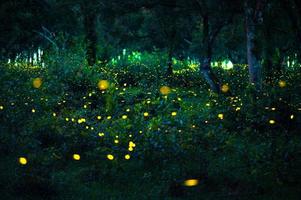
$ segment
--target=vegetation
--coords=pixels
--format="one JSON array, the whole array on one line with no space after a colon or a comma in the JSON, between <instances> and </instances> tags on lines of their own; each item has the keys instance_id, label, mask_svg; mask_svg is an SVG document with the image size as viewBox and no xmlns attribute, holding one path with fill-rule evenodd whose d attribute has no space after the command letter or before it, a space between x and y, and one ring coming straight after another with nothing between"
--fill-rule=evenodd
<instances>
[{"instance_id":1,"label":"vegetation","mask_svg":"<svg viewBox=\"0 0 301 200\"><path fill-rule=\"evenodd\" d=\"M0 85L0 189L3 199L288 199L300 199L301 177L301 103L300 33L301 27L300 2L292 0L254 0L234 1L230 0L150 1L146 0L128 1L113 0L109 1L96 0L86 1L80 0L42 1L9 0L0 3L0 17L4 23L0 25Z\"/></svg>"}]
</instances>

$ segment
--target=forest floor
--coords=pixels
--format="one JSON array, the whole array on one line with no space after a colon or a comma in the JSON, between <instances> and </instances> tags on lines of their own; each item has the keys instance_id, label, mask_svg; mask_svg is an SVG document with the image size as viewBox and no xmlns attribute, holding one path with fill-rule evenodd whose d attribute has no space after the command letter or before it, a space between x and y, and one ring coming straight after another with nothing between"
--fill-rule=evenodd
<instances>
[{"instance_id":1,"label":"forest floor","mask_svg":"<svg viewBox=\"0 0 301 200\"><path fill-rule=\"evenodd\" d=\"M87 67L72 70L19 67L0 65L0 72L0 189L3 199L237 199L299 199L301 182L301 138L300 134L301 122L301 80L300 71L291 71L270 81L259 94L253 88L248 86L246 69L237 67L232 70L215 70L222 83L222 93L218 95L210 92L198 73L184 73L176 74L171 78L164 78L164 74L159 74L151 69L140 71L107 68L101 71Z\"/></svg>"}]
</instances>

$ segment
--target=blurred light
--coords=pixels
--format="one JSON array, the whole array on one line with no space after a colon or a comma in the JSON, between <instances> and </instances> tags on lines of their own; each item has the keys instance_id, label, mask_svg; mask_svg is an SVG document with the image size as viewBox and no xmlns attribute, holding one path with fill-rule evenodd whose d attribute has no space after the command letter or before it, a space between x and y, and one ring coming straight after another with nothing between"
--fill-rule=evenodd
<instances>
[{"instance_id":1,"label":"blurred light","mask_svg":"<svg viewBox=\"0 0 301 200\"><path fill-rule=\"evenodd\" d=\"M271 124L275 124L276 123L275 120L269 120L270 125Z\"/></svg>"},{"instance_id":2,"label":"blurred light","mask_svg":"<svg viewBox=\"0 0 301 200\"><path fill-rule=\"evenodd\" d=\"M160 89L160 93L163 95L168 95L171 91L170 87L166 86L162 86Z\"/></svg>"},{"instance_id":3,"label":"blurred light","mask_svg":"<svg viewBox=\"0 0 301 200\"><path fill-rule=\"evenodd\" d=\"M221 91L224 93L227 93L229 90L229 86L225 84L224 83L221 87Z\"/></svg>"},{"instance_id":4,"label":"blurred light","mask_svg":"<svg viewBox=\"0 0 301 200\"><path fill-rule=\"evenodd\" d=\"M20 157L19 159L19 163L22 165L26 165L27 163L27 159L24 157Z\"/></svg>"},{"instance_id":5,"label":"blurred light","mask_svg":"<svg viewBox=\"0 0 301 200\"><path fill-rule=\"evenodd\" d=\"M281 79L278 83L280 88L282 88L286 87L286 82L282 80Z\"/></svg>"},{"instance_id":6,"label":"blurred light","mask_svg":"<svg viewBox=\"0 0 301 200\"><path fill-rule=\"evenodd\" d=\"M100 80L98 83L98 87L100 90L104 90L108 89L109 85L109 82L106 80Z\"/></svg>"},{"instance_id":7,"label":"blurred light","mask_svg":"<svg viewBox=\"0 0 301 200\"><path fill-rule=\"evenodd\" d=\"M40 78L35 78L33 79L33 83L32 83L34 88L38 88L37 89L41 87L42 83L42 79Z\"/></svg>"},{"instance_id":8,"label":"blurred light","mask_svg":"<svg viewBox=\"0 0 301 200\"><path fill-rule=\"evenodd\" d=\"M110 154L108 154L107 157L107 159L112 160L114 159L114 156Z\"/></svg>"},{"instance_id":9,"label":"blurred light","mask_svg":"<svg viewBox=\"0 0 301 200\"><path fill-rule=\"evenodd\" d=\"M196 179L189 179L184 181L184 185L188 187L192 187L198 185L199 183L200 182Z\"/></svg>"},{"instance_id":10,"label":"blurred light","mask_svg":"<svg viewBox=\"0 0 301 200\"><path fill-rule=\"evenodd\" d=\"M76 160L80 160L80 155L78 154L73 154L73 159Z\"/></svg>"}]
</instances>

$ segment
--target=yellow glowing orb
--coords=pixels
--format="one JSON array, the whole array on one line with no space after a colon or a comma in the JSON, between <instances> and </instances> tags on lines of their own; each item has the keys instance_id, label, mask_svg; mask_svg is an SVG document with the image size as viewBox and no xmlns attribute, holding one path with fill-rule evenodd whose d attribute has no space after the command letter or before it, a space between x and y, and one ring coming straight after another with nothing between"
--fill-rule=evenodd
<instances>
[{"instance_id":1,"label":"yellow glowing orb","mask_svg":"<svg viewBox=\"0 0 301 200\"><path fill-rule=\"evenodd\" d=\"M149 115L149 113L148 112L144 112L143 116L144 114L144 117L148 117Z\"/></svg>"},{"instance_id":2,"label":"yellow glowing orb","mask_svg":"<svg viewBox=\"0 0 301 200\"><path fill-rule=\"evenodd\" d=\"M130 159L130 155L128 154L126 154L125 157L126 160L129 160Z\"/></svg>"},{"instance_id":3,"label":"yellow glowing orb","mask_svg":"<svg viewBox=\"0 0 301 200\"><path fill-rule=\"evenodd\" d=\"M129 147L135 147L136 145L134 142L130 141L129 143Z\"/></svg>"},{"instance_id":4,"label":"yellow glowing orb","mask_svg":"<svg viewBox=\"0 0 301 200\"><path fill-rule=\"evenodd\" d=\"M123 119L127 119L127 115L123 115L122 118Z\"/></svg>"},{"instance_id":5,"label":"yellow glowing orb","mask_svg":"<svg viewBox=\"0 0 301 200\"><path fill-rule=\"evenodd\" d=\"M286 82L282 80L281 79L278 83L280 88L282 88L286 87Z\"/></svg>"},{"instance_id":6,"label":"yellow glowing orb","mask_svg":"<svg viewBox=\"0 0 301 200\"><path fill-rule=\"evenodd\" d=\"M227 93L229 90L229 86L225 84L224 83L221 87L221 91L224 93Z\"/></svg>"},{"instance_id":7,"label":"yellow glowing orb","mask_svg":"<svg viewBox=\"0 0 301 200\"><path fill-rule=\"evenodd\" d=\"M113 160L114 158L114 156L110 154L108 154L107 157L108 160Z\"/></svg>"},{"instance_id":8,"label":"yellow glowing orb","mask_svg":"<svg viewBox=\"0 0 301 200\"><path fill-rule=\"evenodd\" d=\"M290 115L290 119L294 119L294 115Z\"/></svg>"},{"instance_id":9,"label":"yellow glowing orb","mask_svg":"<svg viewBox=\"0 0 301 200\"><path fill-rule=\"evenodd\" d=\"M192 187L198 185L199 183L198 179L189 179L184 181L184 185L188 187Z\"/></svg>"},{"instance_id":10,"label":"yellow glowing orb","mask_svg":"<svg viewBox=\"0 0 301 200\"><path fill-rule=\"evenodd\" d=\"M0 110L3 110L4 108L4 106L0 106Z\"/></svg>"},{"instance_id":11,"label":"yellow glowing orb","mask_svg":"<svg viewBox=\"0 0 301 200\"><path fill-rule=\"evenodd\" d=\"M38 88L37 89L41 87L42 83L42 79L40 78L34 78L32 83L34 88Z\"/></svg>"},{"instance_id":12,"label":"yellow glowing orb","mask_svg":"<svg viewBox=\"0 0 301 200\"><path fill-rule=\"evenodd\" d=\"M222 120L224 119L224 116L221 112L219 115L218 113L218 118Z\"/></svg>"},{"instance_id":13,"label":"yellow glowing orb","mask_svg":"<svg viewBox=\"0 0 301 200\"><path fill-rule=\"evenodd\" d=\"M98 83L98 88L101 90L105 90L109 88L109 82L106 80L100 80Z\"/></svg>"},{"instance_id":14,"label":"yellow glowing orb","mask_svg":"<svg viewBox=\"0 0 301 200\"><path fill-rule=\"evenodd\" d=\"M172 116L176 116L177 114L177 112L172 112L171 114Z\"/></svg>"},{"instance_id":15,"label":"yellow glowing orb","mask_svg":"<svg viewBox=\"0 0 301 200\"><path fill-rule=\"evenodd\" d=\"M27 159L24 157L20 157L19 159L19 163L22 165L26 165L27 163Z\"/></svg>"},{"instance_id":16,"label":"yellow glowing orb","mask_svg":"<svg viewBox=\"0 0 301 200\"><path fill-rule=\"evenodd\" d=\"M275 120L269 120L270 125L271 124L275 124L276 123Z\"/></svg>"},{"instance_id":17,"label":"yellow glowing orb","mask_svg":"<svg viewBox=\"0 0 301 200\"><path fill-rule=\"evenodd\" d=\"M80 160L80 155L78 154L73 154L73 159L76 160Z\"/></svg>"},{"instance_id":18,"label":"yellow glowing orb","mask_svg":"<svg viewBox=\"0 0 301 200\"><path fill-rule=\"evenodd\" d=\"M160 93L163 95L168 95L171 91L170 87L166 86L162 86L160 89Z\"/></svg>"}]
</instances>

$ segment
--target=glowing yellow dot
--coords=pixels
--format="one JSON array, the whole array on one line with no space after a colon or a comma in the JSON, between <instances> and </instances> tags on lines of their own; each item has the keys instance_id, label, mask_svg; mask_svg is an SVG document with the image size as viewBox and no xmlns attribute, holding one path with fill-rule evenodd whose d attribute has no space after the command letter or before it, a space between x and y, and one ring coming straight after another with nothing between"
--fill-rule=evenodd
<instances>
[{"instance_id":1,"label":"glowing yellow dot","mask_svg":"<svg viewBox=\"0 0 301 200\"><path fill-rule=\"evenodd\" d=\"M129 147L135 147L136 145L134 142L130 141L129 143Z\"/></svg>"},{"instance_id":2,"label":"glowing yellow dot","mask_svg":"<svg viewBox=\"0 0 301 200\"><path fill-rule=\"evenodd\" d=\"M130 112L130 111L129 107L127 110L126 108L126 112Z\"/></svg>"},{"instance_id":3,"label":"glowing yellow dot","mask_svg":"<svg viewBox=\"0 0 301 200\"><path fill-rule=\"evenodd\" d=\"M126 160L129 160L130 159L130 155L128 154L126 154L125 157Z\"/></svg>"},{"instance_id":4,"label":"glowing yellow dot","mask_svg":"<svg viewBox=\"0 0 301 200\"><path fill-rule=\"evenodd\" d=\"M162 86L160 89L160 93L163 95L168 95L171 91L170 87L166 86Z\"/></svg>"},{"instance_id":5,"label":"glowing yellow dot","mask_svg":"<svg viewBox=\"0 0 301 200\"><path fill-rule=\"evenodd\" d=\"M219 115L218 113L218 118L222 120L224 119L224 116L221 112Z\"/></svg>"},{"instance_id":6,"label":"glowing yellow dot","mask_svg":"<svg viewBox=\"0 0 301 200\"><path fill-rule=\"evenodd\" d=\"M127 115L123 115L122 118L123 119L127 119Z\"/></svg>"},{"instance_id":7,"label":"glowing yellow dot","mask_svg":"<svg viewBox=\"0 0 301 200\"><path fill-rule=\"evenodd\" d=\"M100 90L104 90L108 89L109 85L109 82L106 80L100 80L98 83L98 87Z\"/></svg>"},{"instance_id":8,"label":"glowing yellow dot","mask_svg":"<svg viewBox=\"0 0 301 200\"><path fill-rule=\"evenodd\" d=\"M149 115L149 113L148 112L144 112L143 116L144 114L144 117L148 117Z\"/></svg>"},{"instance_id":9,"label":"glowing yellow dot","mask_svg":"<svg viewBox=\"0 0 301 200\"><path fill-rule=\"evenodd\" d=\"M171 114L172 116L176 116L177 114L177 112L172 112Z\"/></svg>"},{"instance_id":10,"label":"glowing yellow dot","mask_svg":"<svg viewBox=\"0 0 301 200\"><path fill-rule=\"evenodd\" d=\"M133 147L129 147L128 149L129 151L133 151Z\"/></svg>"},{"instance_id":11,"label":"glowing yellow dot","mask_svg":"<svg viewBox=\"0 0 301 200\"><path fill-rule=\"evenodd\" d=\"M78 123L80 124L85 122L87 121L83 118L79 118L81 119L78 119Z\"/></svg>"},{"instance_id":12,"label":"glowing yellow dot","mask_svg":"<svg viewBox=\"0 0 301 200\"><path fill-rule=\"evenodd\" d=\"M192 187L198 185L199 183L198 179L189 179L184 181L184 185L188 187Z\"/></svg>"},{"instance_id":13,"label":"glowing yellow dot","mask_svg":"<svg viewBox=\"0 0 301 200\"><path fill-rule=\"evenodd\" d=\"M101 116L97 116L97 118L99 121L102 117Z\"/></svg>"},{"instance_id":14,"label":"glowing yellow dot","mask_svg":"<svg viewBox=\"0 0 301 200\"><path fill-rule=\"evenodd\" d=\"M275 120L269 120L270 125L271 124L275 124L276 123Z\"/></svg>"},{"instance_id":15,"label":"glowing yellow dot","mask_svg":"<svg viewBox=\"0 0 301 200\"><path fill-rule=\"evenodd\" d=\"M56 117L56 113L52 113L53 117Z\"/></svg>"},{"instance_id":16,"label":"glowing yellow dot","mask_svg":"<svg viewBox=\"0 0 301 200\"><path fill-rule=\"evenodd\" d=\"M282 88L286 87L286 82L282 80L281 79L278 83L279 87Z\"/></svg>"},{"instance_id":17,"label":"glowing yellow dot","mask_svg":"<svg viewBox=\"0 0 301 200\"><path fill-rule=\"evenodd\" d=\"M42 83L42 79L40 78L34 78L32 83L34 88L38 88L37 89L41 87Z\"/></svg>"},{"instance_id":18,"label":"glowing yellow dot","mask_svg":"<svg viewBox=\"0 0 301 200\"><path fill-rule=\"evenodd\" d=\"M240 107L235 107L237 108L234 110L238 111L242 109Z\"/></svg>"},{"instance_id":19,"label":"glowing yellow dot","mask_svg":"<svg viewBox=\"0 0 301 200\"><path fill-rule=\"evenodd\" d=\"M26 165L27 163L27 159L24 157L20 157L19 159L19 163L22 165Z\"/></svg>"},{"instance_id":20,"label":"glowing yellow dot","mask_svg":"<svg viewBox=\"0 0 301 200\"><path fill-rule=\"evenodd\" d=\"M86 109L87 107L87 105L82 106Z\"/></svg>"},{"instance_id":21,"label":"glowing yellow dot","mask_svg":"<svg viewBox=\"0 0 301 200\"><path fill-rule=\"evenodd\" d=\"M3 110L4 108L4 106L0 106L0 110Z\"/></svg>"},{"instance_id":22,"label":"glowing yellow dot","mask_svg":"<svg viewBox=\"0 0 301 200\"><path fill-rule=\"evenodd\" d=\"M294 115L290 115L290 119L294 119Z\"/></svg>"},{"instance_id":23,"label":"glowing yellow dot","mask_svg":"<svg viewBox=\"0 0 301 200\"><path fill-rule=\"evenodd\" d=\"M223 84L221 87L221 91L224 93L227 93L229 90L229 86L227 84Z\"/></svg>"},{"instance_id":24,"label":"glowing yellow dot","mask_svg":"<svg viewBox=\"0 0 301 200\"><path fill-rule=\"evenodd\" d=\"M80 160L80 155L78 154L73 154L73 159L76 160Z\"/></svg>"},{"instance_id":25,"label":"glowing yellow dot","mask_svg":"<svg viewBox=\"0 0 301 200\"><path fill-rule=\"evenodd\" d=\"M110 154L108 154L107 157L107 159L112 160L114 159L114 156Z\"/></svg>"},{"instance_id":26,"label":"glowing yellow dot","mask_svg":"<svg viewBox=\"0 0 301 200\"><path fill-rule=\"evenodd\" d=\"M65 118L66 121L69 121L69 118Z\"/></svg>"},{"instance_id":27,"label":"glowing yellow dot","mask_svg":"<svg viewBox=\"0 0 301 200\"><path fill-rule=\"evenodd\" d=\"M32 109L32 113L35 113L37 111L34 109Z\"/></svg>"},{"instance_id":28,"label":"glowing yellow dot","mask_svg":"<svg viewBox=\"0 0 301 200\"><path fill-rule=\"evenodd\" d=\"M116 144L120 143L119 142L119 140L115 139L114 142Z\"/></svg>"},{"instance_id":29,"label":"glowing yellow dot","mask_svg":"<svg viewBox=\"0 0 301 200\"><path fill-rule=\"evenodd\" d=\"M107 116L107 118L109 121L112 117L111 116Z\"/></svg>"}]
</instances>

